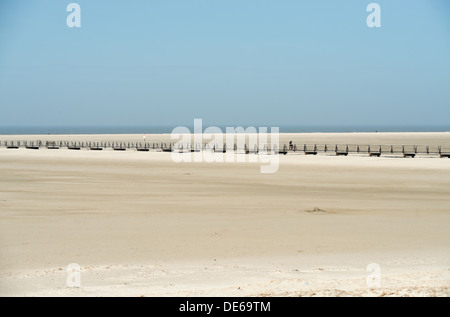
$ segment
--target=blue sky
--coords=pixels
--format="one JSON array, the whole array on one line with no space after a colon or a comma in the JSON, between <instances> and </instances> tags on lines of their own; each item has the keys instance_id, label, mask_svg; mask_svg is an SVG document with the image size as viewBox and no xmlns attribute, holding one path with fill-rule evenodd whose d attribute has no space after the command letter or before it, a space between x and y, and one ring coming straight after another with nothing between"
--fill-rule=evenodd
<instances>
[{"instance_id":1,"label":"blue sky","mask_svg":"<svg viewBox=\"0 0 450 317\"><path fill-rule=\"evenodd\" d=\"M0 126L171 126L192 124L194 118L203 118L204 125L335 126L437 125L450 127L450 2L445 0L398 0L394 1L330 0L303 1L297 0L190 0L76 1L81 7L81 28L68 28L66 6L72 1L1 0L0 8ZM366 7L372 1L381 5L381 28L368 28Z\"/></svg>"}]
</instances>

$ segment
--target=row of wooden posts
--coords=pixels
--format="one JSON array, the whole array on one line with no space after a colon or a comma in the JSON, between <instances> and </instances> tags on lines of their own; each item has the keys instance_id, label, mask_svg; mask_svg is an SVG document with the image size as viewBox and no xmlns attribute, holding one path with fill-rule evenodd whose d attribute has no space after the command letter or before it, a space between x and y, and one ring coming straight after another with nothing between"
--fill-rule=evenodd
<instances>
[{"instance_id":1,"label":"row of wooden posts","mask_svg":"<svg viewBox=\"0 0 450 317\"><path fill-rule=\"evenodd\" d=\"M450 147L445 149L441 146L434 147L426 146L421 146L411 145L407 146L403 145L380 145L376 146L366 145L313 145L305 144L298 146L296 144L284 145L279 149L274 145L272 150L267 144L262 149L256 145L248 147L245 143L241 148L235 143L231 149L225 144L221 145L199 144L178 144L159 142L120 142L64 141L46 141L45 143L41 141L0 141L0 147L5 147L9 149L16 149L21 147L31 149L38 149L43 148L52 149L67 148L71 150L79 150L83 149L98 150L102 150L108 148L118 151L125 151L130 149L134 149L138 151L158 150L168 152L176 151L179 152L193 152L205 150L224 153L228 150L243 151L248 154L264 152L286 154L289 152L303 152L307 155L316 155L320 152L334 152L339 156L346 156L350 153L366 153L372 156L381 156L381 154L402 154L406 157L413 157L417 154L437 154L443 157L450 157Z\"/></svg>"}]
</instances>

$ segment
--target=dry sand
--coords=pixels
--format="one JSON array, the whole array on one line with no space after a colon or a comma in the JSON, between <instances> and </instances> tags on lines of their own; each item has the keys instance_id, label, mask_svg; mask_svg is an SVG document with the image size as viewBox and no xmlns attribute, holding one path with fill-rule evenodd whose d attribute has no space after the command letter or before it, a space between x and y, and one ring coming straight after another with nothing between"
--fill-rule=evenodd
<instances>
[{"instance_id":1,"label":"dry sand","mask_svg":"<svg viewBox=\"0 0 450 317\"><path fill-rule=\"evenodd\" d=\"M5 149L1 147L0 155L0 296L129 296L356 296L448 296L450 291L450 160L431 156L408 159L397 157L368 157L364 155L351 155L347 157L290 155L280 157L280 168L276 174L261 174L258 163L173 163L170 153L136 152ZM449 145L450 133L374 134L313 134L283 135L281 139L309 140L303 143L399 144ZM77 262L81 267L81 288L68 288L66 266ZM368 286L366 266L372 263L379 264L381 271L380 287ZM103 136L101 140L141 140L143 135L121 136ZM56 136L21 136L16 139L65 140ZM72 137L77 140L98 140L98 136ZM168 138L160 135L147 135L147 141Z\"/></svg>"}]
</instances>

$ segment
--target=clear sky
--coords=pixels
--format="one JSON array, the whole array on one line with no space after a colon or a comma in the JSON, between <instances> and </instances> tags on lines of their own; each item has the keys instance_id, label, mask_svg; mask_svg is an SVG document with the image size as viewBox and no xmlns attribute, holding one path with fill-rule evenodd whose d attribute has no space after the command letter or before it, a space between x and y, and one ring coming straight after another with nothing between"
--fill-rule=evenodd
<instances>
[{"instance_id":1,"label":"clear sky","mask_svg":"<svg viewBox=\"0 0 450 317\"><path fill-rule=\"evenodd\" d=\"M194 118L202 118L205 125L257 126L316 125L448 125L450 131L450 0L392 0L386 1L342 0L140 0L126 1L0 0L0 126L171 126L192 124ZM71 1L81 5L81 28L68 28L66 7ZM366 7L372 1L381 5L381 28L368 28Z\"/></svg>"}]
</instances>

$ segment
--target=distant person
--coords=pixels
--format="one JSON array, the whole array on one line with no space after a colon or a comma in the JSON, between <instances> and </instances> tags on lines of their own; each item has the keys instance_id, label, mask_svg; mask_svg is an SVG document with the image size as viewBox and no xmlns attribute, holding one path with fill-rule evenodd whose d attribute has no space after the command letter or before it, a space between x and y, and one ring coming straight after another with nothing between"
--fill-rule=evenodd
<instances>
[{"instance_id":1,"label":"distant person","mask_svg":"<svg viewBox=\"0 0 450 317\"><path fill-rule=\"evenodd\" d=\"M289 149L292 150L293 150L293 144L292 139L289 143Z\"/></svg>"}]
</instances>

